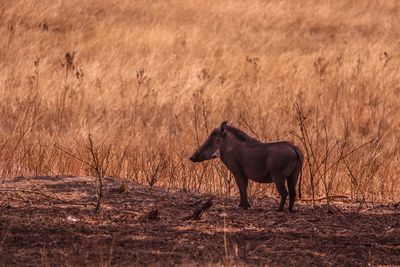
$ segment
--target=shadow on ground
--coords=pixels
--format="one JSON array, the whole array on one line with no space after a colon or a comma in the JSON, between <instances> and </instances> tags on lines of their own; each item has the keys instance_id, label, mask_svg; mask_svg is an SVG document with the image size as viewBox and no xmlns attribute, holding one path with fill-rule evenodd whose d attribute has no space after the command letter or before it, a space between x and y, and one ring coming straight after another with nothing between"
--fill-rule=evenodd
<instances>
[{"instance_id":1,"label":"shadow on ground","mask_svg":"<svg viewBox=\"0 0 400 267\"><path fill-rule=\"evenodd\" d=\"M53 199L57 198L82 203L94 201L93 178L77 177L44 177L25 179L21 177L1 183L2 193L0 197L0 264L5 265L74 265L133 265L220 264L285 266L338 265L343 266L400 264L400 214L398 209L389 205L360 210L355 203L338 204L335 210L325 205L314 208L307 204L299 204L298 212L294 214L274 212L276 203L270 199L254 201L252 208L245 211L237 208L237 199L216 197L213 206L197 221L183 220L199 205L199 201L205 201L210 196L146 187L131 183L127 192L119 193L117 189L122 181L110 177L106 181L104 202L101 214L94 214L92 205L69 205ZM149 220L144 217L147 212L158 209L159 215L155 220ZM55 198L18 191L14 189L37 190Z\"/></svg>"}]
</instances>

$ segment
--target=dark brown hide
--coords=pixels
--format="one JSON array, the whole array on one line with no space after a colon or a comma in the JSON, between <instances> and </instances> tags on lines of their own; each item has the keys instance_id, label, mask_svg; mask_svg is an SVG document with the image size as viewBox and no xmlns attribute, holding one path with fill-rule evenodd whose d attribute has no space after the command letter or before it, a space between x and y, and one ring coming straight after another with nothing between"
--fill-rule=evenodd
<instances>
[{"instance_id":1,"label":"dark brown hide","mask_svg":"<svg viewBox=\"0 0 400 267\"><path fill-rule=\"evenodd\" d=\"M234 176L240 192L240 207L246 209L250 207L247 195L248 179L262 183L270 183L274 182L281 197L280 205L278 210L283 211L287 196L289 195L289 211L293 213L293 208L296 196L296 185L302 168L303 160L303 155L299 148L289 142L264 143L249 136L242 131L223 122L219 128L214 129L203 145L199 147L196 151L189 159L194 162L199 162L220 156L222 161Z\"/></svg>"}]
</instances>

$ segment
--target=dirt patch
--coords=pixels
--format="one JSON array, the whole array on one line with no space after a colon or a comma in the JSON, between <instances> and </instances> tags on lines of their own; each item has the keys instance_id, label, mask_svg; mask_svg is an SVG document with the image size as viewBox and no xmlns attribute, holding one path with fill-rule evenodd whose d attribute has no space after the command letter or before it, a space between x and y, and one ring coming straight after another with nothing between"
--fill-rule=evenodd
<instances>
[{"instance_id":1,"label":"dirt patch","mask_svg":"<svg viewBox=\"0 0 400 267\"><path fill-rule=\"evenodd\" d=\"M63 265L166 265L187 264L200 265L209 264L250 265L293 266L328 265L342 266L369 265L400 265L400 211L396 205L389 204L360 209L358 203L336 203L334 208L323 204L315 208L306 203L297 203L298 212L294 214L274 212L278 202L274 199L253 199L251 208L245 211L238 208L238 198L215 197L211 208L202 215L201 220L184 220L211 196L207 195L147 187L125 181L128 186L128 192L120 193L118 189L122 179L106 178L103 208L101 214L94 214L92 205L82 205L95 201L94 195L93 178L79 177L51 177L25 178L21 177L2 181L0 196L0 264L29 266L46 265L56 266ZM150 212L157 210L150 220L146 217ZM32 193L40 191L43 195Z\"/></svg>"}]
</instances>

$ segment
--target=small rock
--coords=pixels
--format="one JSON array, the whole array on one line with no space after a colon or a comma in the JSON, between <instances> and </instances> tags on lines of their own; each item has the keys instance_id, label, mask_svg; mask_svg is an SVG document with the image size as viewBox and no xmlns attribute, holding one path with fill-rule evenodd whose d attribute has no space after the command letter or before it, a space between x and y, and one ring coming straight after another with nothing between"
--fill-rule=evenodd
<instances>
[{"instance_id":1,"label":"small rock","mask_svg":"<svg viewBox=\"0 0 400 267\"><path fill-rule=\"evenodd\" d=\"M67 220L72 222L76 222L79 220L71 216L69 216L68 215Z\"/></svg>"},{"instance_id":2,"label":"small rock","mask_svg":"<svg viewBox=\"0 0 400 267\"><path fill-rule=\"evenodd\" d=\"M227 213L225 212L223 212L218 215L221 217L228 217Z\"/></svg>"},{"instance_id":3,"label":"small rock","mask_svg":"<svg viewBox=\"0 0 400 267\"><path fill-rule=\"evenodd\" d=\"M118 191L120 193L124 193L128 191L128 186L124 183L123 183L119 186Z\"/></svg>"}]
</instances>

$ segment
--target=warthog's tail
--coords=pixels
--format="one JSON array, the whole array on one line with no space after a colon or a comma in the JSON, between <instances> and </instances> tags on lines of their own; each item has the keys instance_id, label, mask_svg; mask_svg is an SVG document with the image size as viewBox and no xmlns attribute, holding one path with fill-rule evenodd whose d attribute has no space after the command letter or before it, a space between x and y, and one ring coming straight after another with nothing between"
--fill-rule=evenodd
<instances>
[{"instance_id":1,"label":"warthog's tail","mask_svg":"<svg viewBox=\"0 0 400 267\"><path fill-rule=\"evenodd\" d=\"M304 157L302 151L298 147L294 145L294 150L296 151L299 161L296 167L297 168L299 168L299 179L298 192L298 196L300 200L302 196L301 191L302 173L302 169Z\"/></svg>"},{"instance_id":2,"label":"warthog's tail","mask_svg":"<svg viewBox=\"0 0 400 267\"><path fill-rule=\"evenodd\" d=\"M302 197L301 189L302 175L302 169L301 167L299 178L298 194L299 199L303 198Z\"/></svg>"}]
</instances>

